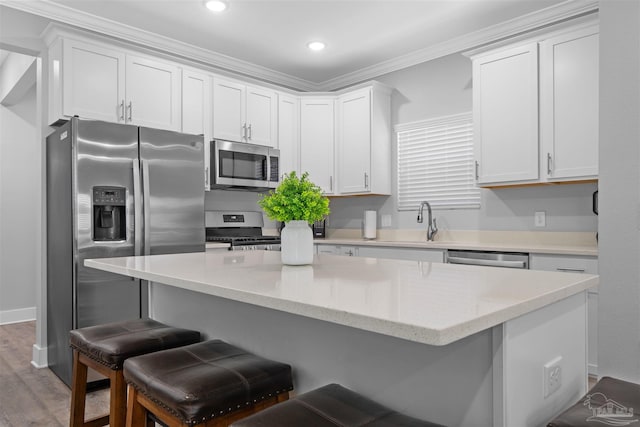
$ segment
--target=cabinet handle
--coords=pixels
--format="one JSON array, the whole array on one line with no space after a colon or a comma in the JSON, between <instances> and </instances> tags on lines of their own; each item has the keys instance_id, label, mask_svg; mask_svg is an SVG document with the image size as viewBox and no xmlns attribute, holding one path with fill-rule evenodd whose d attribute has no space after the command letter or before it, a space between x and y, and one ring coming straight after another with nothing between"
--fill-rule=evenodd
<instances>
[{"instance_id":1,"label":"cabinet handle","mask_svg":"<svg viewBox=\"0 0 640 427\"><path fill-rule=\"evenodd\" d=\"M123 99L120 104L120 118L119 116L120 121L125 121L125 103L124 99Z\"/></svg>"},{"instance_id":2,"label":"cabinet handle","mask_svg":"<svg viewBox=\"0 0 640 427\"><path fill-rule=\"evenodd\" d=\"M246 139L247 132L246 123L243 123L242 128L242 137L240 138L245 139Z\"/></svg>"},{"instance_id":3,"label":"cabinet handle","mask_svg":"<svg viewBox=\"0 0 640 427\"><path fill-rule=\"evenodd\" d=\"M248 129L248 138L246 139L252 139L252 126L250 123L247 129Z\"/></svg>"},{"instance_id":4,"label":"cabinet handle","mask_svg":"<svg viewBox=\"0 0 640 427\"><path fill-rule=\"evenodd\" d=\"M368 175L365 171L364 176L364 185L365 189L367 189L369 185L368 182Z\"/></svg>"},{"instance_id":5,"label":"cabinet handle","mask_svg":"<svg viewBox=\"0 0 640 427\"><path fill-rule=\"evenodd\" d=\"M475 161L475 179L478 180L479 178L479 162L477 161Z\"/></svg>"},{"instance_id":6,"label":"cabinet handle","mask_svg":"<svg viewBox=\"0 0 640 427\"><path fill-rule=\"evenodd\" d=\"M129 115L128 119L130 123L131 121L132 123L132 102L130 101L128 105Z\"/></svg>"},{"instance_id":7,"label":"cabinet handle","mask_svg":"<svg viewBox=\"0 0 640 427\"><path fill-rule=\"evenodd\" d=\"M332 193L333 189L333 178L332 176L328 177L330 178L330 190Z\"/></svg>"},{"instance_id":8,"label":"cabinet handle","mask_svg":"<svg viewBox=\"0 0 640 427\"><path fill-rule=\"evenodd\" d=\"M205 187L208 187L209 185L209 167L206 167L205 170Z\"/></svg>"},{"instance_id":9,"label":"cabinet handle","mask_svg":"<svg viewBox=\"0 0 640 427\"><path fill-rule=\"evenodd\" d=\"M552 171L552 158L550 153L547 153L547 174L550 175L551 175Z\"/></svg>"}]
</instances>

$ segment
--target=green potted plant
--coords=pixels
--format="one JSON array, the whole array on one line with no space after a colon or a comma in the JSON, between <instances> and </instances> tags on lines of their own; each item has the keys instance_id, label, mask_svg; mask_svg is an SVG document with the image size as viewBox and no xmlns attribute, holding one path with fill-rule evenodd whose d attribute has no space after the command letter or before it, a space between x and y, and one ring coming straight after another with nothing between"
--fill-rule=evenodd
<instances>
[{"instance_id":1,"label":"green potted plant","mask_svg":"<svg viewBox=\"0 0 640 427\"><path fill-rule=\"evenodd\" d=\"M283 265L301 265L313 263L313 235L309 225L326 217L329 213L329 199L323 195L321 188L309 180L307 171L299 178L294 171L285 176L279 186L262 197L258 203L270 219L286 223L281 235L281 253Z\"/></svg>"}]
</instances>

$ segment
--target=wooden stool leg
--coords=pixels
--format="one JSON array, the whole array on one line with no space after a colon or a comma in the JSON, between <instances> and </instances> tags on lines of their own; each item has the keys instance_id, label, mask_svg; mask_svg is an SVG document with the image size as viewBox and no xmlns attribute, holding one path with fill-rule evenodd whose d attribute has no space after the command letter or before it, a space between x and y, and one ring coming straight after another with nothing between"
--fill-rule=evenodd
<instances>
[{"instance_id":1,"label":"wooden stool leg","mask_svg":"<svg viewBox=\"0 0 640 427\"><path fill-rule=\"evenodd\" d=\"M72 383L71 390L70 415L70 427L82 427L84 423L85 402L86 398L87 372L87 366L83 364L79 361L79 354L77 350L73 350L73 357Z\"/></svg>"},{"instance_id":2,"label":"wooden stool leg","mask_svg":"<svg viewBox=\"0 0 640 427\"><path fill-rule=\"evenodd\" d=\"M127 404L126 419L126 427L145 427L148 425L147 420L147 412L146 408L139 403L138 398L138 394L137 390L133 387L129 385L128 390Z\"/></svg>"},{"instance_id":3,"label":"wooden stool leg","mask_svg":"<svg viewBox=\"0 0 640 427\"><path fill-rule=\"evenodd\" d=\"M123 376L123 370L114 370L110 376L110 412L109 423L110 427L125 427L126 421L127 397L127 386Z\"/></svg>"}]
</instances>

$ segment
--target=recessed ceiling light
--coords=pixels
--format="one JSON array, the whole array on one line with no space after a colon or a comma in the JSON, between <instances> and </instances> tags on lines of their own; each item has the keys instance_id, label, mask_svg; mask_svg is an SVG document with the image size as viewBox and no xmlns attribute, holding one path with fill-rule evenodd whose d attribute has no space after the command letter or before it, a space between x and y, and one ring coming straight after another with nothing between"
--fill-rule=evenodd
<instances>
[{"instance_id":1,"label":"recessed ceiling light","mask_svg":"<svg viewBox=\"0 0 640 427\"><path fill-rule=\"evenodd\" d=\"M209 0L205 2L206 7L210 10L214 12L220 12L224 11L227 7L227 3L225 1L219 0Z\"/></svg>"},{"instance_id":2,"label":"recessed ceiling light","mask_svg":"<svg viewBox=\"0 0 640 427\"><path fill-rule=\"evenodd\" d=\"M319 51L323 50L326 46L325 43L324 43L320 41L312 41L307 44L307 46L310 50L315 51Z\"/></svg>"}]
</instances>

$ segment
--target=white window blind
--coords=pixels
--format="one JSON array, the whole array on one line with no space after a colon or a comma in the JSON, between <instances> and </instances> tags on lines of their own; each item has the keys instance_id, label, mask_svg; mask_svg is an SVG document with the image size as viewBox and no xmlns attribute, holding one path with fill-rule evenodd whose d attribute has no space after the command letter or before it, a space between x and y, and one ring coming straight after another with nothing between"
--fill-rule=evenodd
<instances>
[{"instance_id":1,"label":"white window blind","mask_svg":"<svg viewBox=\"0 0 640 427\"><path fill-rule=\"evenodd\" d=\"M398 153L398 189L397 193L399 210L416 210L422 201L428 201L433 208L480 208L480 191L475 182L475 170L474 166L472 120L471 112L434 119L400 125L396 126Z\"/></svg>"}]
</instances>

